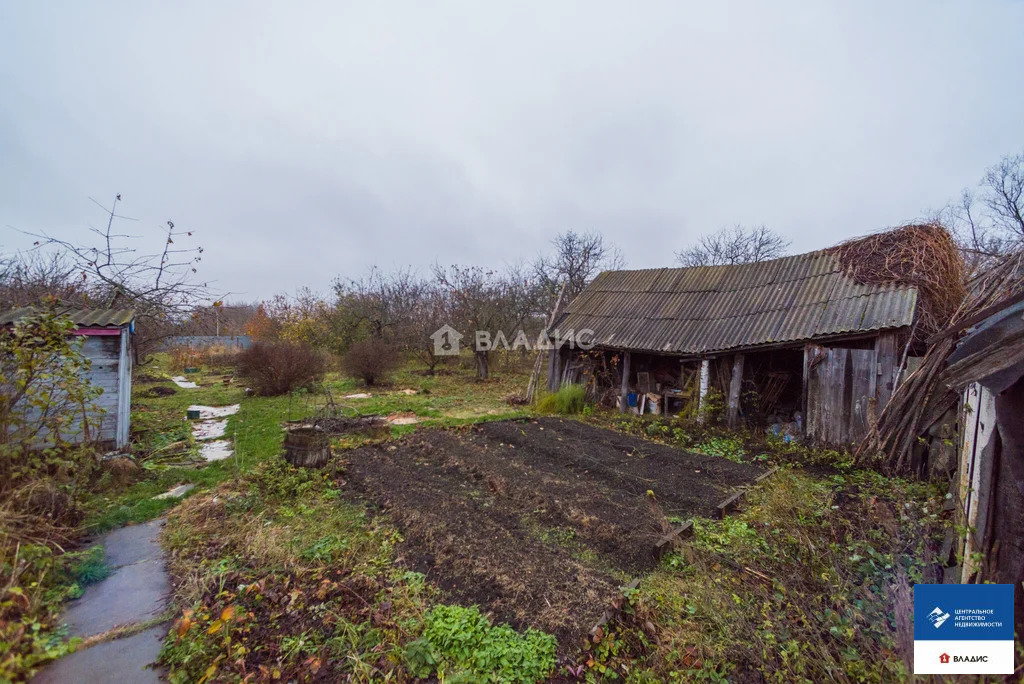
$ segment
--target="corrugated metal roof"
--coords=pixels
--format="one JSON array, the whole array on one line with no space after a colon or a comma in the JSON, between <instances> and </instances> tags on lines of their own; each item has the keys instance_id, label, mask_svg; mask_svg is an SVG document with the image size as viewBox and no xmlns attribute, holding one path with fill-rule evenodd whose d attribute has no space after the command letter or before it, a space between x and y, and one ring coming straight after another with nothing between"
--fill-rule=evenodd
<instances>
[{"instance_id":1,"label":"corrugated metal roof","mask_svg":"<svg viewBox=\"0 0 1024 684\"><path fill-rule=\"evenodd\" d=\"M71 309L57 308L58 312L71 318L75 325L81 327L119 327L129 324L135 317L135 311L128 309ZM37 311L37 307L23 307L0 312L0 325L9 325Z\"/></svg>"},{"instance_id":2,"label":"corrugated metal roof","mask_svg":"<svg viewBox=\"0 0 1024 684\"><path fill-rule=\"evenodd\" d=\"M908 326L912 324L917 300L917 288L905 284L864 285L844 274L837 259L825 250L746 265L612 271L601 273L568 307L556 327L566 335L571 330L592 329L597 346L643 351L696 354Z\"/></svg>"}]
</instances>

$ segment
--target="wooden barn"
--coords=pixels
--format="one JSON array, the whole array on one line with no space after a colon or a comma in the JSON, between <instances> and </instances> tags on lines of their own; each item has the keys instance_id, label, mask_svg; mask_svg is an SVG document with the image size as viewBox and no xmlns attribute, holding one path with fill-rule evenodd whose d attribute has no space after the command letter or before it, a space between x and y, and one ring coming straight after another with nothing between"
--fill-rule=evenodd
<instances>
[{"instance_id":1,"label":"wooden barn","mask_svg":"<svg viewBox=\"0 0 1024 684\"><path fill-rule=\"evenodd\" d=\"M92 363L87 375L89 382L103 391L94 403L101 413L88 423L99 423L99 435L90 435L104 446L120 449L128 445L130 433L130 417L135 315L133 311L122 309L101 310L93 309L71 309L60 312L72 320L74 327L71 334L83 337L82 352ZM0 312L0 325L7 326L33 313L35 309L27 307ZM80 433L78 439L84 438L84 433Z\"/></svg>"},{"instance_id":2,"label":"wooden barn","mask_svg":"<svg viewBox=\"0 0 1024 684\"><path fill-rule=\"evenodd\" d=\"M804 435L818 442L840 444L858 441L891 395L908 358L918 304L918 288L905 283L865 284L848 275L831 249L757 263L603 272L555 318L552 335L563 347L550 355L549 388L565 382L584 382L603 399L618 402L622 411L665 413L686 412L699 419L719 409L730 424L759 424L789 435ZM569 349L571 342L594 344L590 352Z\"/></svg>"}]
</instances>

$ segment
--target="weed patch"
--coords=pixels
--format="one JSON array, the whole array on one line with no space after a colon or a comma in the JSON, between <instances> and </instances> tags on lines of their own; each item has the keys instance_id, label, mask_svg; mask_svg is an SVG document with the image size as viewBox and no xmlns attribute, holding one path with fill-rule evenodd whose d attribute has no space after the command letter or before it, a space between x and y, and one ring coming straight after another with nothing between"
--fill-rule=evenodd
<instances>
[{"instance_id":1,"label":"weed patch","mask_svg":"<svg viewBox=\"0 0 1024 684\"><path fill-rule=\"evenodd\" d=\"M583 385L575 384L569 384L561 387L556 393L543 396L537 403L536 410L541 413L565 415L574 415L582 413L587 406L585 389Z\"/></svg>"},{"instance_id":2,"label":"weed patch","mask_svg":"<svg viewBox=\"0 0 1024 684\"><path fill-rule=\"evenodd\" d=\"M932 558L948 522L938 516L943 498L935 488L917 483L884 478L872 472L856 471L820 479L791 469L782 471L749 495L749 505L737 515L722 521L696 520L694 539L664 559L662 567L643 580L622 621L608 632L617 643L615 651L594 649L594 662L624 674L628 668L639 681L682 679L697 681L894 681L910 677L909 634L902 632L896 616L911 609L906 603L910 584L937 580Z\"/></svg>"},{"instance_id":3,"label":"weed patch","mask_svg":"<svg viewBox=\"0 0 1024 684\"><path fill-rule=\"evenodd\" d=\"M406 649L406 660L410 674L423 679L435 674L443 681L502 682L526 684L544 679L553 671L556 663L556 642L553 636L531 629L521 634L506 625L493 625L475 606L437 605L427 613L422 637L409 643Z\"/></svg>"}]
</instances>

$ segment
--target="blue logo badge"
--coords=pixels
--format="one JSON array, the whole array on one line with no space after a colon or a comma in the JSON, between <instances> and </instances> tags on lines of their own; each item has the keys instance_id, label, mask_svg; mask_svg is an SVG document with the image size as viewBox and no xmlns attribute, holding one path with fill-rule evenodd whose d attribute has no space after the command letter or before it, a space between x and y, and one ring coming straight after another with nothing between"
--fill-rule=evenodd
<instances>
[{"instance_id":1,"label":"blue logo badge","mask_svg":"<svg viewBox=\"0 0 1024 684\"><path fill-rule=\"evenodd\" d=\"M1013 585L1003 584L919 584L914 587L914 640L956 640L1001 641L1013 639Z\"/></svg>"}]
</instances>

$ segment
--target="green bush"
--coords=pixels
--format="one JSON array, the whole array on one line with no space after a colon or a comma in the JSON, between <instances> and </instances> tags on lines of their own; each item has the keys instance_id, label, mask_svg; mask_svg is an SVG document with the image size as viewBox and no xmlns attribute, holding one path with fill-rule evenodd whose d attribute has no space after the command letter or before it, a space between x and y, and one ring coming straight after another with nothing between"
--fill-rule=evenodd
<instances>
[{"instance_id":1,"label":"green bush","mask_svg":"<svg viewBox=\"0 0 1024 684\"><path fill-rule=\"evenodd\" d=\"M477 682L526 683L539 681L548 677L556 665L556 639L550 635L530 628L522 635L505 624L493 626L475 605L469 608L456 605L437 605L426 614L423 636L409 644L406 651L406 663L412 675L419 677L428 677L436 671L441 681L470 681Z\"/></svg>"},{"instance_id":2,"label":"green bush","mask_svg":"<svg viewBox=\"0 0 1024 684\"><path fill-rule=\"evenodd\" d=\"M562 387L555 393L544 396L537 402L537 410L546 413L553 413L563 415L581 414L587 406L586 397L586 391L583 385L577 384L570 384Z\"/></svg>"}]
</instances>

